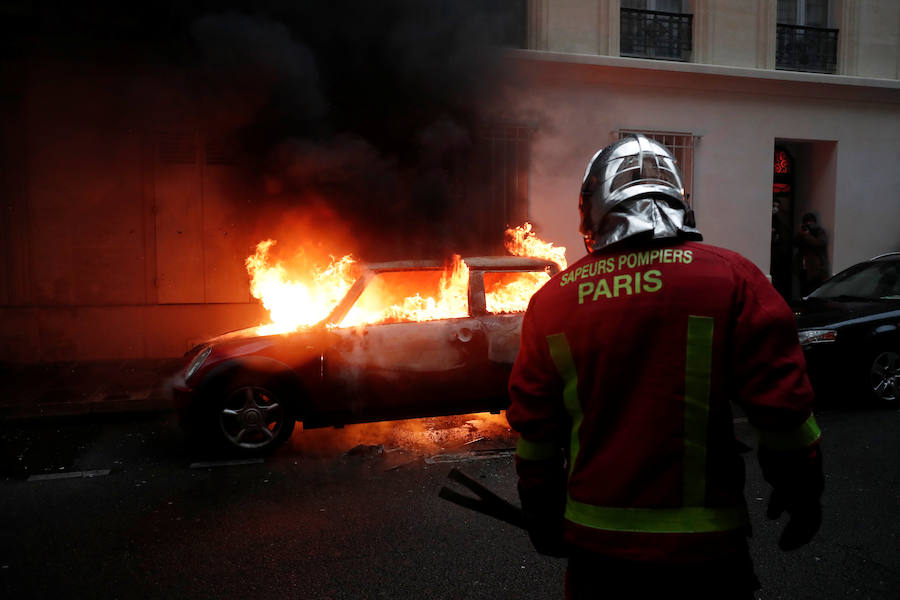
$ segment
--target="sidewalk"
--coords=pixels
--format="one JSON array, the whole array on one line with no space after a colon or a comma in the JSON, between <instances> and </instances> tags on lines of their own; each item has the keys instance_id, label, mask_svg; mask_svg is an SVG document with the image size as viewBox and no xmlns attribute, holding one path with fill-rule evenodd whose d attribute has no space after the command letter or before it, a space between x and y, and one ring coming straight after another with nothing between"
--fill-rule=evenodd
<instances>
[{"instance_id":1,"label":"sidewalk","mask_svg":"<svg viewBox=\"0 0 900 600\"><path fill-rule=\"evenodd\" d=\"M172 410L173 406L168 383L180 366L182 358L168 359L148 359L51 363L31 365L0 364L0 420L25 419L53 416L71 416Z\"/></svg>"}]
</instances>

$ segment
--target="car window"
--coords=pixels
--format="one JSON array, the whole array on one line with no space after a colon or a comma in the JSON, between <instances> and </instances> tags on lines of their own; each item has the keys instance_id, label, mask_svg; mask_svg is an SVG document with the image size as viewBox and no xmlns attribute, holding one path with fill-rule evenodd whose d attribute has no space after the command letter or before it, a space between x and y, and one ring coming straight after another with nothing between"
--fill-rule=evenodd
<instances>
[{"instance_id":1,"label":"car window","mask_svg":"<svg viewBox=\"0 0 900 600\"><path fill-rule=\"evenodd\" d=\"M900 263L896 262L891 264L887 262L880 270L880 277L875 290L876 295L883 299L900 299Z\"/></svg>"},{"instance_id":2,"label":"car window","mask_svg":"<svg viewBox=\"0 0 900 600\"><path fill-rule=\"evenodd\" d=\"M870 299L895 299L900 298L900 262L874 262L853 267L840 273L815 290L810 296L817 298L855 297Z\"/></svg>"},{"instance_id":3,"label":"car window","mask_svg":"<svg viewBox=\"0 0 900 600\"><path fill-rule=\"evenodd\" d=\"M374 275L340 324L341 327L354 326L365 324L410 322L463 317L468 316L468 271L446 271L439 269L424 269L380 272Z\"/></svg>"},{"instance_id":4,"label":"car window","mask_svg":"<svg viewBox=\"0 0 900 600\"><path fill-rule=\"evenodd\" d=\"M490 313L505 313L525 311L532 295L550 279L550 275L544 272L527 271L485 272L483 276L484 280L486 310Z\"/></svg>"}]
</instances>

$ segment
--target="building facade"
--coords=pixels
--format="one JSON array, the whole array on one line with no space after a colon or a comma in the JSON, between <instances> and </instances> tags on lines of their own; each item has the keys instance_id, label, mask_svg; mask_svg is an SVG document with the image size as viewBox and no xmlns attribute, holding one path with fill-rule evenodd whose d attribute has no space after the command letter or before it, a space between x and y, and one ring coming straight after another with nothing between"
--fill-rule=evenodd
<instances>
[{"instance_id":1,"label":"building facade","mask_svg":"<svg viewBox=\"0 0 900 600\"><path fill-rule=\"evenodd\" d=\"M763 0L757 3L734 0L535 0L529 4L528 48L512 52L526 82L516 97L524 118L535 119L531 166L529 214L545 236L568 246L570 260L580 255L576 208L577 190L587 161L597 149L629 131L646 132L671 145L686 174L688 194L707 242L739 251L768 273L793 260L790 248L777 250L776 228L793 235L803 214L813 212L826 230L831 272L900 246L900 80L900 4L889 0Z\"/></svg>"}]
</instances>

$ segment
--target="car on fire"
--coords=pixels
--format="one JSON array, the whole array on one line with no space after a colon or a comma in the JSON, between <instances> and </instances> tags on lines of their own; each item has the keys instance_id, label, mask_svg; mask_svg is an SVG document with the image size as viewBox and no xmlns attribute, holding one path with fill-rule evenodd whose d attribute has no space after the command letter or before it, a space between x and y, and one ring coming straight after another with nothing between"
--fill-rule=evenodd
<instances>
[{"instance_id":1,"label":"car on fire","mask_svg":"<svg viewBox=\"0 0 900 600\"><path fill-rule=\"evenodd\" d=\"M793 307L801 344L807 361L810 378L815 388L824 395L836 391L860 394L875 404L893 406L900 404L900 252L892 252L854 265L831 277Z\"/></svg>"},{"instance_id":2,"label":"car on fire","mask_svg":"<svg viewBox=\"0 0 900 600\"><path fill-rule=\"evenodd\" d=\"M555 262L538 258L506 256L462 258L467 275L460 292L462 309L449 317L420 320L391 314L391 306L405 298L422 299L420 293L440 288L446 279L447 268L437 261L407 261L366 265L345 296L320 323L288 333L261 335L259 327L235 331L200 344L187 353L185 363L174 384L175 403L187 433L204 445L243 455L258 455L273 451L290 437L298 421L305 429L363 422L492 411L497 413L508 405L506 383L518 349L523 312L529 295L560 269ZM497 301L496 294L523 282L532 287L524 302L510 309ZM373 321L363 315L382 315Z\"/></svg>"}]
</instances>

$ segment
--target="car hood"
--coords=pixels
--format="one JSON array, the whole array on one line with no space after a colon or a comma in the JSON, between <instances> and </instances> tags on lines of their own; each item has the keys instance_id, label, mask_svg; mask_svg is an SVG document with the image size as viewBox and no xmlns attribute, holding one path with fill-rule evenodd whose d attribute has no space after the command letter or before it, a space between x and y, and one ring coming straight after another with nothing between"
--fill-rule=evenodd
<instances>
[{"instance_id":1,"label":"car hood","mask_svg":"<svg viewBox=\"0 0 900 600\"><path fill-rule=\"evenodd\" d=\"M248 339L253 339L265 337L273 337L260 334L258 329L261 329L257 326L228 332L209 339L204 343L209 344L218 344L228 342L233 342Z\"/></svg>"},{"instance_id":2,"label":"car hood","mask_svg":"<svg viewBox=\"0 0 900 600\"><path fill-rule=\"evenodd\" d=\"M198 347L213 346L217 355L242 355L262 351L267 348L290 347L309 342L319 339L317 328L313 327L302 328L288 333L260 334L259 327L252 327L244 329L233 331L211 338Z\"/></svg>"},{"instance_id":3,"label":"car hood","mask_svg":"<svg viewBox=\"0 0 900 600\"><path fill-rule=\"evenodd\" d=\"M896 312L900 313L900 303L874 300L870 301L809 298L796 303L793 307L798 329L804 329L839 326L849 321L854 321L885 313Z\"/></svg>"}]
</instances>

